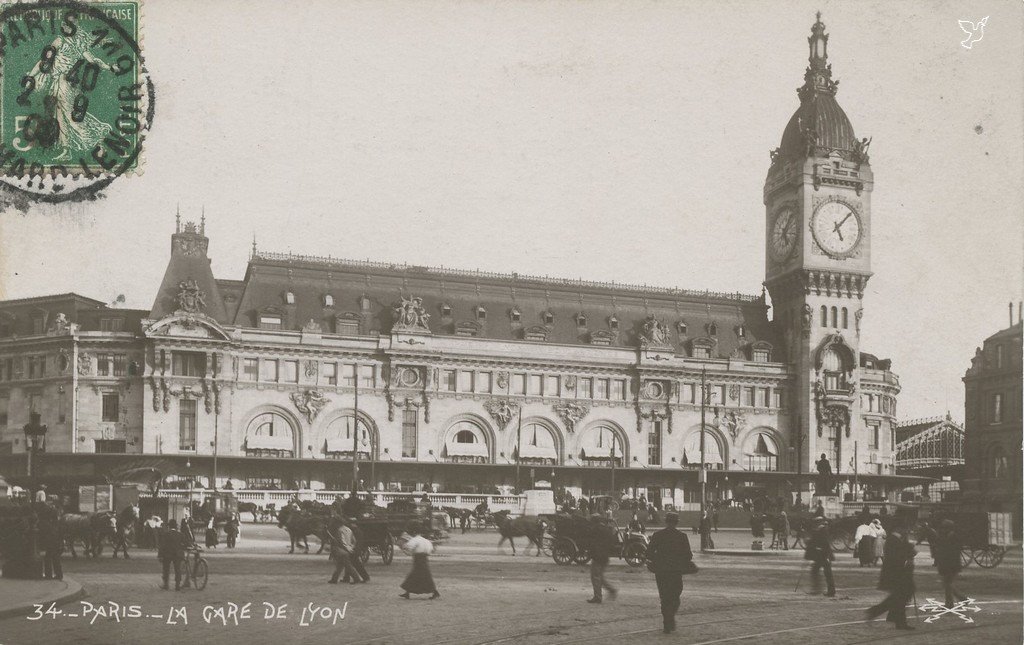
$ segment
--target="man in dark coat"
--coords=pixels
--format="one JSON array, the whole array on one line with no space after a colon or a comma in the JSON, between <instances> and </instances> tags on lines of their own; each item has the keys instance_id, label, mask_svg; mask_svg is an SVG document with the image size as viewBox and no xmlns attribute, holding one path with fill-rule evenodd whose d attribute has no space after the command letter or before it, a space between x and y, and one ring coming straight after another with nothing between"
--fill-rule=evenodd
<instances>
[{"instance_id":1,"label":"man in dark coat","mask_svg":"<svg viewBox=\"0 0 1024 645\"><path fill-rule=\"evenodd\" d=\"M665 514L666 528L653 533L647 552L647 558L654 573L660 597L664 632L669 633L676 630L675 615L679 608L682 588L682 570L694 559L686 534L677 530L678 514L669 512Z\"/></svg>"},{"instance_id":2,"label":"man in dark coat","mask_svg":"<svg viewBox=\"0 0 1024 645\"><path fill-rule=\"evenodd\" d=\"M821 590L819 571L823 570L826 584L825 596L834 597L836 593L831 564L834 557L828 532L828 522L823 518L816 518L815 523L816 524L808 541L805 553L805 559L812 561L811 572L811 594L818 594Z\"/></svg>"},{"instance_id":3,"label":"man in dark coat","mask_svg":"<svg viewBox=\"0 0 1024 645\"><path fill-rule=\"evenodd\" d=\"M175 577L175 591L181 590L181 565L185 555L185 542L182 535L177 529L176 523L173 519L168 521L162 533L159 537L158 556L162 564L162 589L169 590L169 574L171 566L173 565Z\"/></svg>"},{"instance_id":4,"label":"man in dark coat","mask_svg":"<svg viewBox=\"0 0 1024 645\"><path fill-rule=\"evenodd\" d=\"M617 589L608 583L605 577L605 572L609 563L611 552L613 548L614 537L613 530L608 526L600 515L595 514L590 517L589 530L589 547L591 558L591 580L593 588L593 597L586 602L597 604L603 602L602 590L607 588L611 601L617 597Z\"/></svg>"},{"instance_id":5,"label":"man in dark coat","mask_svg":"<svg viewBox=\"0 0 1024 645\"><path fill-rule=\"evenodd\" d=\"M936 566L945 590L945 603L947 608L952 608L954 604L954 599L961 602L968 599L954 587L956 578L962 569L961 555L962 543L956 532L953 521L947 519L942 521L939 530L932 539L933 554Z\"/></svg>"},{"instance_id":6,"label":"man in dark coat","mask_svg":"<svg viewBox=\"0 0 1024 645\"><path fill-rule=\"evenodd\" d=\"M63 579L61 556L63 549L63 532L58 518L55 516L51 518L45 518L39 522L39 535L40 547L43 552L44 578Z\"/></svg>"},{"instance_id":7,"label":"man in dark coat","mask_svg":"<svg viewBox=\"0 0 1024 645\"><path fill-rule=\"evenodd\" d=\"M888 611L886 620L895 623L897 629L910 630L915 628L907 624L906 605L913 595L915 590L913 578L914 558L917 553L900 527L892 531L886 540L879 585L880 589L889 591L889 596L880 603L871 607L867 611L868 617L873 619L882 613Z\"/></svg>"},{"instance_id":8,"label":"man in dark coat","mask_svg":"<svg viewBox=\"0 0 1024 645\"><path fill-rule=\"evenodd\" d=\"M714 549L715 547L714 541L711 535L712 526L712 522L709 511L705 510L700 519L698 528L701 539L701 550Z\"/></svg>"}]
</instances>

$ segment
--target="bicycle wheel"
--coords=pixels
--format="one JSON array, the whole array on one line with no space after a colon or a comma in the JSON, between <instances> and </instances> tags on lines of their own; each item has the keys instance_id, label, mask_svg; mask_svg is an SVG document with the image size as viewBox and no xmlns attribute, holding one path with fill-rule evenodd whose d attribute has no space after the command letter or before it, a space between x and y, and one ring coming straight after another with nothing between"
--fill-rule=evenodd
<instances>
[{"instance_id":1,"label":"bicycle wheel","mask_svg":"<svg viewBox=\"0 0 1024 645\"><path fill-rule=\"evenodd\" d=\"M192 568L191 576L193 588L197 590L204 590L208 581L208 565L206 559L200 558Z\"/></svg>"}]
</instances>

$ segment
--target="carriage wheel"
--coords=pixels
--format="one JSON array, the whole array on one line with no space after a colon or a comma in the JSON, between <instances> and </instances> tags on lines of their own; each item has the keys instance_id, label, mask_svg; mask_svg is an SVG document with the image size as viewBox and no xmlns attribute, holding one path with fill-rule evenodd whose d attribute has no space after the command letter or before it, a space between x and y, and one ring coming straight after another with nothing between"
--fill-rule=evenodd
<instances>
[{"instance_id":1,"label":"carriage wheel","mask_svg":"<svg viewBox=\"0 0 1024 645\"><path fill-rule=\"evenodd\" d=\"M969 566L973 559L973 550L969 547L963 547L961 550L960 555L962 566L966 568Z\"/></svg>"},{"instance_id":2,"label":"carriage wheel","mask_svg":"<svg viewBox=\"0 0 1024 645\"><path fill-rule=\"evenodd\" d=\"M541 552L546 556L552 556L555 542L554 538L550 536L545 535L541 541Z\"/></svg>"},{"instance_id":3,"label":"carriage wheel","mask_svg":"<svg viewBox=\"0 0 1024 645\"><path fill-rule=\"evenodd\" d=\"M572 562L576 555L577 551L575 543L566 538L559 538L554 541L552 548L552 557L555 562L560 565L567 565Z\"/></svg>"},{"instance_id":4,"label":"carriage wheel","mask_svg":"<svg viewBox=\"0 0 1024 645\"><path fill-rule=\"evenodd\" d=\"M982 568L993 568L1001 562L1005 553L1005 549L994 545L989 545L984 548L975 551L973 557L975 562Z\"/></svg>"},{"instance_id":5,"label":"carriage wheel","mask_svg":"<svg viewBox=\"0 0 1024 645\"><path fill-rule=\"evenodd\" d=\"M584 547L585 548L580 548L573 559L576 564L582 565L586 565L590 561L591 557L588 549Z\"/></svg>"},{"instance_id":6,"label":"carriage wheel","mask_svg":"<svg viewBox=\"0 0 1024 645\"><path fill-rule=\"evenodd\" d=\"M361 546L357 554L357 557L360 563L365 565L368 561L370 556L369 548L365 546Z\"/></svg>"},{"instance_id":7,"label":"carriage wheel","mask_svg":"<svg viewBox=\"0 0 1024 645\"><path fill-rule=\"evenodd\" d=\"M389 533L381 550L382 561L384 565L389 565L392 563L394 555L394 543L393 539Z\"/></svg>"},{"instance_id":8,"label":"carriage wheel","mask_svg":"<svg viewBox=\"0 0 1024 645\"><path fill-rule=\"evenodd\" d=\"M193 588L197 590L204 590L208 581L208 565L205 559L199 559L194 565L192 573L192 580Z\"/></svg>"},{"instance_id":9,"label":"carriage wheel","mask_svg":"<svg viewBox=\"0 0 1024 645\"><path fill-rule=\"evenodd\" d=\"M608 510L615 512L619 510L620 506L619 502L615 501L611 501L608 505Z\"/></svg>"},{"instance_id":10,"label":"carriage wheel","mask_svg":"<svg viewBox=\"0 0 1024 645\"><path fill-rule=\"evenodd\" d=\"M647 547L639 542L634 542L634 543L627 545L623 556L629 566L634 567L640 567L645 564Z\"/></svg>"}]
</instances>

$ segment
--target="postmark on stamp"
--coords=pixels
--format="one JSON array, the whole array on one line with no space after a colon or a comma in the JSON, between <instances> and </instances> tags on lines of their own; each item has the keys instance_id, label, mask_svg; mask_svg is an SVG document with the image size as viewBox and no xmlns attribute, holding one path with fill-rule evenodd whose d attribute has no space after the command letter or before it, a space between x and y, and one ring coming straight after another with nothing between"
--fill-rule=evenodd
<instances>
[{"instance_id":1,"label":"postmark on stamp","mask_svg":"<svg viewBox=\"0 0 1024 645\"><path fill-rule=\"evenodd\" d=\"M0 21L0 205L13 204L22 208L31 201L54 202L95 199L100 191L120 176L141 170L143 141L152 123L155 100L154 88L145 67L139 43L139 0L80 2L68 0L45 0L31 3L1 4Z\"/></svg>"}]
</instances>

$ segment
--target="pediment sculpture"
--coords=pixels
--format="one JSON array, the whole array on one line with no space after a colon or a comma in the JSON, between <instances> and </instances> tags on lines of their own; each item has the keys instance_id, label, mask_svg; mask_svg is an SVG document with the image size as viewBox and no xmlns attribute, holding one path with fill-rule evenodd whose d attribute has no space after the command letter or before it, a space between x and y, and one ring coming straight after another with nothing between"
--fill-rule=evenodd
<instances>
[{"instance_id":1,"label":"pediment sculpture","mask_svg":"<svg viewBox=\"0 0 1024 645\"><path fill-rule=\"evenodd\" d=\"M484 407L499 425L499 429L503 429L509 422L519 409L520 405L518 402L512 402L500 399L493 399L485 402Z\"/></svg>"},{"instance_id":2,"label":"pediment sculpture","mask_svg":"<svg viewBox=\"0 0 1024 645\"><path fill-rule=\"evenodd\" d=\"M588 405L576 403L567 403L552 406L555 412L559 414L565 424L568 431L573 432L580 421L588 414L590 409Z\"/></svg>"},{"instance_id":3,"label":"pediment sculpture","mask_svg":"<svg viewBox=\"0 0 1024 645\"><path fill-rule=\"evenodd\" d=\"M428 322L430 317L422 303L422 298L418 297L412 297L408 298L402 297L400 305L394 307L395 322L393 326L393 331L400 331L429 332Z\"/></svg>"},{"instance_id":4,"label":"pediment sculpture","mask_svg":"<svg viewBox=\"0 0 1024 645\"><path fill-rule=\"evenodd\" d=\"M193 314L201 312L206 307L205 294L199 287L196 279L190 278L179 283L179 291L176 297L178 308L182 311Z\"/></svg>"},{"instance_id":5,"label":"pediment sculpture","mask_svg":"<svg viewBox=\"0 0 1024 645\"><path fill-rule=\"evenodd\" d=\"M643 323L641 331L641 347L656 346L666 346L668 343L668 327L653 314L647 317Z\"/></svg>"},{"instance_id":6,"label":"pediment sculpture","mask_svg":"<svg viewBox=\"0 0 1024 645\"><path fill-rule=\"evenodd\" d=\"M292 402L300 413L304 415L308 423L312 424L314 419L329 401L322 393L316 390L305 390L291 393L290 397Z\"/></svg>"}]
</instances>

